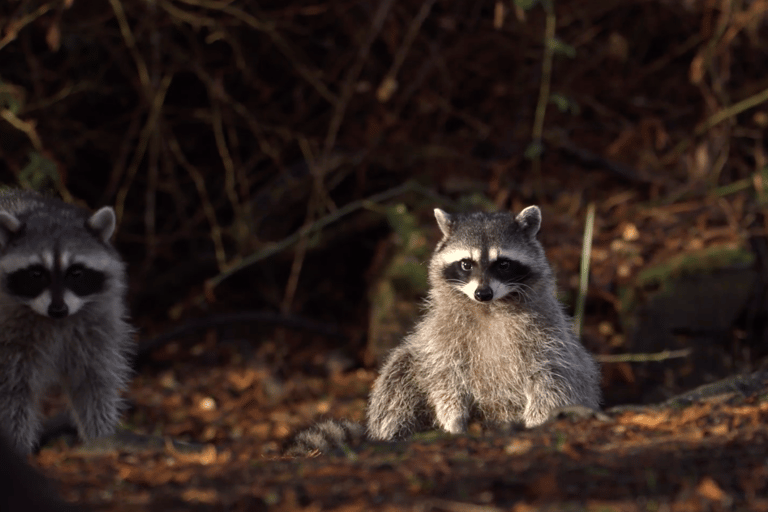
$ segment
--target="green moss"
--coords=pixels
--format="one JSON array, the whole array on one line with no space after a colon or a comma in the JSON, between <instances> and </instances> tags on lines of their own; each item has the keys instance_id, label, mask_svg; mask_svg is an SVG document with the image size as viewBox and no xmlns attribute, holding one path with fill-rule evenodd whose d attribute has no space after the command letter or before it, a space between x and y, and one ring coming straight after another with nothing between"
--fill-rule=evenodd
<instances>
[{"instance_id":1,"label":"green moss","mask_svg":"<svg viewBox=\"0 0 768 512\"><path fill-rule=\"evenodd\" d=\"M679 255L661 263L648 267L638 274L633 284L621 287L619 291L619 302L622 313L633 312L644 291L664 294L672 293L677 280L684 277L705 274L710 274L720 269L738 267L748 267L754 264L754 254L744 247L735 248L722 246L715 246L704 249Z\"/></svg>"}]
</instances>

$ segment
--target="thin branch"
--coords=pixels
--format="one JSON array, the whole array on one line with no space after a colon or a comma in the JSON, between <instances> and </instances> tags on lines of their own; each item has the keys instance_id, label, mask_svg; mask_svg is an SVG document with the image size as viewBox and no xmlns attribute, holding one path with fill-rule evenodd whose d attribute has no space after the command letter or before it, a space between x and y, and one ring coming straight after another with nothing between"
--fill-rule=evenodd
<instances>
[{"instance_id":1,"label":"thin branch","mask_svg":"<svg viewBox=\"0 0 768 512\"><path fill-rule=\"evenodd\" d=\"M13 20L7 23L5 27L5 36L0 41L0 50L10 43L15 40L21 30L27 25L33 22L38 18L52 9L51 3L47 3L40 6L35 11L24 16L17 20Z\"/></svg>"},{"instance_id":2,"label":"thin branch","mask_svg":"<svg viewBox=\"0 0 768 512\"><path fill-rule=\"evenodd\" d=\"M16 116L10 109L4 109L0 111L0 117L10 124L16 129L25 133L35 148L38 152L43 150L43 145L36 131L36 123L33 121L25 121Z\"/></svg>"},{"instance_id":3,"label":"thin branch","mask_svg":"<svg viewBox=\"0 0 768 512\"><path fill-rule=\"evenodd\" d=\"M697 137L702 135L710 129L725 120L768 101L768 87L762 91L717 112L704 122L697 126L694 133Z\"/></svg>"},{"instance_id":4,"label":"thin branch","mask_svg":"<svg viewBox=\"0 0 768 512\"><path fill-rule=\"evenodd\" d=\"M535 185L537 194L541 193L542 188L541 163L541 150L544 121L550 94L554 52L554 42L556 27L556 16L552 0L543 0L542 4L546 13L544 44L544 50L542 60L542 74L538 100L536 108L532 136L532 143L538 146L532 162Z\"/></svg>"},{"instance_id":5,"label":"thin branch","mask_svg":"<svg viewBox=\"0 0 768 512\"><path fill-rule=\"evenodd\" d=\"M223 243L221 226L218 222L215 211L207 191L204 178L201 172L193 165L188 161L181 148L177 139L173 133L168 133L165 138L168 146L178 162L187 172L194 183L201 201L202 209L209 223L211 239L214 245L214 249L219 271L223 271L226 267L226 254Z\"/></svg>"},{"instance_id":6,"label":"thin branch","mask_svg":"<svg viewBox=\"0 0 768 512\"><path fill-rule=\"evenodd\" d=\"M395 89L397 82L396 77L424 21L430 12L436 0L429 0L422 4L416 16L412 21L402 43L395 56L392 64L390 68L377 91L377 96L380 102L388 101Z\"/></svg>"},{"instance_id":7,"label":"thin branch","mask_svg":"<svg viewBox=\"0 0 768 512\"><path fill-rule=\"evenodd\" d=\"M324 166L328 159L333 148L350 100L356 84L372 45L382 28L394 0L382 0L379 4L378 8L373 17L367 38L359 50L356 61L345 77L340 98L335 104L334 110L324 143L320 165Z\"/></svg>"},{"instance_id":8,"label":"thin branch","mask_svg":"<svg viewBox=\"0 0 768 512\"><path fill-rule=\"evenodd\" d=\"M695 138L703 135L715 126L727 119L734 117L743 112L768 101L768 87L760 92L742 100L726 108L720 110L703 122L698 125L694 130L694 136L686 138L680 141L661 161L663 165L667 165L677 160L689 146L693 143Z\"/></svg>"},{"instance_id":9,"label":"thin branch","mask_svg":"<svg viewBox=\"0 0 768 512\"><path fill-rule=\"evenodd\" d=\"M181 3L223 12L244 23L254 29L267 34L278 49L293 65L298 74L308 83L313 86L318 93L331 104L335 104L339 100L327 87L324 83L315 76L315 72L311 71L303 64L290 44L281 36L272 23L262 21L250 14L232 5L228 2L204 0L181 0Z\"/></svg>"},{"instance_id":10,"label":"thin branch","mask_svg":"<svg viewBox=\"0 0 768 512\"><path fill-rule=\"evenodd\" d=\"M657 362L677 358L689 357L693 351L691 348L676 350L666 350L656 353L633 353L609 355L604 354L594 356L596 360L602 363L638 362Z\"/></svg>"},{"instance_id":11,"label":"thin branch","mask_svg":"<svg viewBox=\"0 0 768 512\"><path fill-rule=\"evenodd\" d=\"M148 68L136 45L136 41L128 23L126 15L120 0L109 0L114 12L120 28L121 33L128 49L133 57L137 67L140 81L145 92L149 94L150 88L150 80Z\"/></svg>"},{"instance_id":12,"label":"thin branch","mask_svg":"<svg viewBox=\"0 0 768 512\"><path fill-rule=\"evenodd\" d=\"M130 166L127 171L125 182L119 190L117 196L115 204L115 210L119 224L123 214L126 198L131 185L137 173L140 164L147 149L148 144L153 132L157 129L157 125L162 111L162 106L165 100L165 96L174 76L172 72L163 78L153 99L147 121L139 137L139 142L137 146Z\"/></svg>"},{"instance_id":13,"label":"thin branch","mask_svg":"<svg viewBox=\"0 0 768 512\"><path fill-rule=\"evenodd\" d=\"M173 328L150 339L138 343L137 355L133 365L138 366L145 361L152 352L179 338L222 326L229 326L240 323L253 323L277 325L287 328L312 332L332 338L344 339L343 331L333 324L320 322L294 315L286 315L270 311L240 311L229 313L215 314L205 317L187 320L178 324Z\"/></svg>"},{"instance_id":14,"label":"thin branch","mask_svg":"<svg viewBox=\"0 0 768 512\"><path fill-rule=\"evenodd\" d=\"M206 291L209 295L219 284L239 271L282 251L293 245L303 237L319 231L330 224L348 215L369 205L385 201L409 192L419 192L423 189L415 182L409 181L401 185L373 195L368 198L354 201L345 205L312 223L304 226L279 242L269 245L261 250L243 259L225 271L210 279L205 284Z\"/></svg>"},{"instance_id":15,"label":"thin branch","mask_svg":"<svg viewBox=\"0 0 768 512\"><path fill-rule=\"evenodd\" d=\"M316 160L308 140L304 137L299 137L298 142L304 158L314 178L314 183L311 194L309 198L305 215L304 226L311 225L312 220L316 206L322 202L322 195L327 193L322 185L322 175L317 169L316 164ZM298 241L293 260L289 277L286 284L283 300L281 304L281 311L284 315L289 313L297 290L300 276L309 243L309 234L305 233ZM329 211L336 211L336 207Z\"/></svg>"},{"instance_id":16,"label":"thin branch","mask_svg":"<svg viewBox=\"0 0 768 512\"><path fill-rule=\"evenodd\" d=\"M211 122L216 144L225 172L224 180L226 193L234 213L233 223L235 238L239 247L243 247L249 235L237 190L237 183L236 172L233 159L229 150L225 136L222 116L218 94L209 89L211 102ZM218 87L224 87L220 83Z\"/></svg>"}]
</instances>

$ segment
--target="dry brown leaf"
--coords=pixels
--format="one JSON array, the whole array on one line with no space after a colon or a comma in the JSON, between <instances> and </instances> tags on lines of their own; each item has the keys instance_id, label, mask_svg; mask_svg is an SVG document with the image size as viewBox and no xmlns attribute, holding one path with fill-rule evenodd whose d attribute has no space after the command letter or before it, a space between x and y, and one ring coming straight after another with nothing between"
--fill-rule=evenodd
<instances>
[{"instance_id":1,"label":"dry brown leaf","mask_svg":"<svg viewBox=\"0 0 768 512\"><path fill-rule=\"evenodd\" d=\"M722 489L711 477L704 477L699 484L696 489L697 494L700 496L713 501L721 501L728 497L727 495Z\"/></svg>"},{"instance_id":2,"label":"dry brown leaf","mask_svg":"<svg viewBox=\"0 0 768 512\"><path fill-rule=\"evenodd\" d=\"M638 425L647 428L655 428L669 421L669 411L662 411L657 413L648 413L636 414L632 413L623 415L618 418L619 422L623 424Z\"/></svg>"}]
</instances>

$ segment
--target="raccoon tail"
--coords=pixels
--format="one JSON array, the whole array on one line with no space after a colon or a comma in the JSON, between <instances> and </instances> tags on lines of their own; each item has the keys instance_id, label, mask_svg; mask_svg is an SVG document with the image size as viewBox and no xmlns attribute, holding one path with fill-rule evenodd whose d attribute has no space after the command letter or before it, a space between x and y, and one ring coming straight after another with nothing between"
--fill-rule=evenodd
<instances>
[{"instance_id":1,"label":"raccoon tail","mask_svg":"<svg viewBox=\"0 0 768 512\"><path fill-rule=\"evenodd\" d=\"M293 457L304 456L313 456L319 454L348 454L350 450L350 444L357 444L365 438L365 428L362 424L347 420L324 420L298 432L287 442L283 451L284 455Z\"/></svg>"}]
</instances>

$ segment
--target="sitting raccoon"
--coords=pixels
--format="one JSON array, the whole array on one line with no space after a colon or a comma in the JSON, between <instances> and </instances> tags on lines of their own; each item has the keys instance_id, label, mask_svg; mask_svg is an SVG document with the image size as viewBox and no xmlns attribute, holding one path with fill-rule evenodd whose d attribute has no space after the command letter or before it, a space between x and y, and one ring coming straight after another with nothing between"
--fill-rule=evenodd
<instances>
[{"instance_id":1,"label":"sitting raccoon","mask_svg":"<svg viewBox=\"0 0 768 512\"><path fill-rule=\"evenodd\" d=\"M442 235L429 264L430 289L426 303L426 313L410 335L390 353L370 393L366 416L366 435L371 440L389 440L402 439L416 432L437 427L449 433L464 433L471 414L491 425L522 424L530 428L545 422L555 408L579 404L596 410L601 402L598 365L576 338L572 325L557 298L555 280L542 247L536 237L541 224L541 211L532 205L515 217L507 213L449 214L439 209L434 212ZM297 454L318 445L319 433L328 429L330 446L343 442L338 429L347 427L331 422L319 424L297 435L288 453Z\"/></svg>"},{"instance_id":2,"label":"sitting raccoon","mask_svg":"<svg viewBox=\"0 0 768 512\"><path fill-rule=\"evenodd\" d=\"M60 382L68 399L73 418L82 439L91 439L112 433L119 420L121 405L120 392L127 384L130 372L128 358L131 351L133 330L126 320L124 263L109 241L117 225L113 208L105 207L92 214L84 209L29 191L11 190L0 192L0 435L5 435L19 452L26 453L35 449L40 428L40 399L50 385Z\"/></svg>"}]
</instances>

